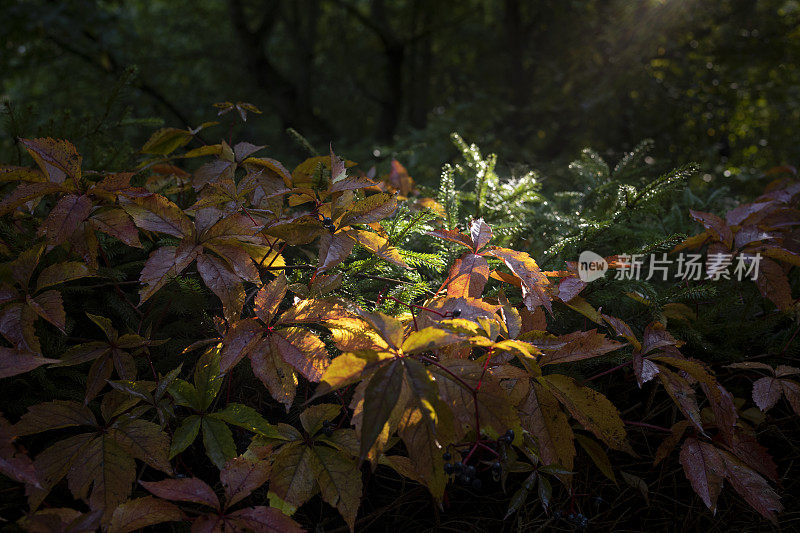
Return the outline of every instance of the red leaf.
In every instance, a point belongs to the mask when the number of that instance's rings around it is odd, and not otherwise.
[[[588,284],[575,276],[571,276],[563,279],[558,285],[558,297],[564,302],[568,302],[577,296]]]
[[[780,380],[770,377],[764,377],[757,380],[753,385],[752,396],[754,401],[761,411],[766,411],[772,408],[780,398],[782,391],[782,385]]]
[[[269,339],[261,339],[248,354],[253,372],[269,391],[273,398],[285,406],[288,412],[294,400],[296,392],[297,378],[293,368],[286,363],[279,354],[272,348],[273,344]]]
[[[221,300],[225,317],[229,322],[235,321],[241,314],[245,298],[245,291],[239,277],[224,263],[215,257],[202,253],[197,260],[197,269],[204,282]]]
[[[777,523],[775,513],[783,510],[779,497],[771,488],[767,482],[755,471],[748,467],[731,454],[723,450],[719,451],[725,467],[725,476],[736,491],[760,514],[774,523]]]
[[[107,533],[129,533],[145,527],[172,521],[180,521],[184,517],[181,511],[177,506],[165,501],[148,496],[128,501],[116,508],[113,512]]]
[[[754,203],[742,204],[727,212],[726,217],[726,223],[730,226],[740,225],[751,215],[759,211],[770,204],[772,202],[760,202]]]
[[[37,488],[41,488],[38,474],[31,459],[26,455],[17,451],[13,443],[15,436],[11,426],[1,415],[0,418],[0,473],[1,473],[21,483],[29,484]]]
[[[429,232],[428,235],[429,235],[444,239],[464,246],[470,248],[474,248],[471,237],[463,234],[456,229],[439,229]]]
[[[270,469],[270,463],[265,460],[254,460],[241,457],[236,457],[227,462],[224,469],[220,473],[220,479],[224,487],[226,498],[226,507],[230,507],[250,495],[252,491],[263,485],[268,480]]]
[[[778,477],[777,466],[766,448],[759,444],[755,437],[737,428],[730,446],[730,450],[742,461],[755,470],[771,479],[771,480],[778,483]]]
[[[623,347],[622,343],[609,339],[603,334],[597,333],[596,329],[588,331],[579,331],[558,337],[558,341],[564,344],[556,349],[545,351],[540,360],[540,365],[572,362],[600,356]]]
[[[98,230],[119,240],[129,246],[140,248],[142,246],[139,237],[139,231],[127,213],[121,209],[110,209],[96,212],[91,217],[91,221]]]
[[[473,244],[473,250],[476,254],[485,246],[489,243],[493,236],[491,228],[482,218],[472,221],[470,228],[471,239]]]
[[[701,432],[703,431],[702,421],[694,390],[684,378],[677,374],[660,366],[658,376],[665,389],[687,419]]]
[[[156,194],[152,194],[142,197],[120,197],[122,207],[131,217],[136,225],[143,230],[168,234],[179,238],[191,236],[193,231],[193,224],[178,206],[163,196]]]
[[[220,508],[219,500],[212,488],[203,481],[197,478],[168,479],[157,482],[139,482],[146,490],[158,497],[175,501],[183,501],[196,503],[208,506],[216,509]]]
[[[63,332],[65,327],[66,315],[63,305],[63,301],[60,292],[53,290],[49,290],[38,295],[32,298],[28,295],[27,299],[29,306],[40,316],[55,326]]]
[[[58,363],[60,360],[46,358],[27,352],[23,352],[10,348],[0,347],[0,378],[5,378],[28,372],[45,364]]]
[[[41,353],[41,347],[38,339],[35,334],[34,325],[37,316],[33,309],[28,305],[20,303],[13,303],[0,310],[0,333],[16,348],[24,352]]]
[[[68,141],[49,138],[39,138],[35,139],[19,139],[26,148],[37,164],[48,177],[49,181],[55,183],[62,183],[68,176],[78,181],[81,177],[81,167],[82,159],[74,145]]]
[[[261,338],[264,332],[264,328],[259,323],[252,319],[245,319],[234,323],[225,336],[223,342],[223,348],[220,361],[220,372],[226,372],[233,367],[245,356],[251,351]]]
[[[284,273],[282,271],[276,278],[269,283],[263,286],[257,293],[254,299],[254,312],[259,319],[266,324],[269,325],[275,315],[280,304],[283,300],[286,294],[288,284]]]
[[[310,381],[315,382],[320,381],[325,370],[330,365],[330,360],[324,344],[316,335],[309,331],[301,328],[287,328],[270,336],[271,342],[274,342],[274,349],[280,353],[282,358]]]
[[[398,191],[401,196],[407,196],[413,191],[414,183],[406,168],[397,160],[393,159],[391,163],[391,171],[387,178],[389,185]]]
[[[319,272],[331,269],[339,264],[349,256],[355,244],[354,240],[344,233],[339,233],[333,234],[327,233],[323,233],[320,238],[319,261]]]
[[[487,253],[501,259],[521,281],[522,285],[523,301],[528,309],[532,310],[541,305],[552,313],[550,298],[546,291],[549,285],[549,281],[541,272],[535,260],[526,253],[498,247],[493,247]]]
[[[733,235],[730,228],[723,219],[711,213],[689,210],[690,213],[693,218],[702,224],[707,229],[711,230],[724,245],[729,249],[730,249],[733,243]]]
[[[680,460],[687,478],[690,482],[694,490],[712,512],[716,513],[716,503],[722,487],[726,470],[723,460],[715,447],[709,444],[701,442],[693,438],[688,438],[683,444],[680,454]]]
[[[462,257],[456,260],[451,269],[449,275],[450,280],[447,287],[448,296],[452,298],[480,298],[489,276],[489,269],[488,262],[482,256],[470,253],[465,253]]]
[[[760,263],[758,276],[755,282],[762,295],[770,300],[782,311],[786,311],[792,308],[794,301],[791,294],[791,287],[787,277],[782,267],[777,263],[770,259],[762,258]]]
[[[632,365],[637,381],[638,386],[641,388],[643,384],[653,379],[659,372],[659,366],[648,359],[644,358],[640,353],[636,352],[633,355],[633,361]]]
[[[227,518],[239,524],[242,529],[251,530],[256,533],[301,533],[305,530],[296,522],[277,509],[261,506],[256,506],[229,514]]]
[[[38,204],[42,196],[53,193],[63,191],[62,185],[51,183],[26,183],[16,187],[13,192],[5,197],[0,203],[0,215],[3,215],[30,201],[35,201],[34,206]]]
[[[664,325],[658,322],[653,322],[645,328],[644,336],[641,351],[643,355],[651,352],[657,349],[676,345],[677,343],[676,339],[665,329]]]
[[[781,380],[783,391],[787,400],[796,414],[800,417],[800,384],[794,381],[788,380]]]
[[[235,240],[242,242],[251,242],[257,244],[264,242],[258,234],[263,225],[244,214],[234,214],[223,218],[215,223],[201,234],[199,239],[201,243],[216,239]]]
[[[92,201],[85,195],[68,194],[60,199],[39,227],[37,234],[46,238],[48,244],[55,246],[64,242],[76,231],[80,223],[88,217],[92,208]]]
[[[145,285],[140,291],[140,303],[146,301],[169,281],[179,274],[193,262],[198,255],[200,248],[192,244],[184,243],[177,247],[168,246],[159,248],[150,255],[140,274],[139,281]]]

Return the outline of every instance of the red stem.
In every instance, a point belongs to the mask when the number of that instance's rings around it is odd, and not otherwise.
[[[584,381],[590,381],[601,377],[632,364],[632,360],[631,360],[600,373],[585,379]]]
[[[623,420],[623,423],[627,425],[645,428],[647,429],[651,429],[663,432],[670,433],[671,435],[672,431],[670,429],[663,427],[655,425],[642,422],[637,422],[633,421]]]

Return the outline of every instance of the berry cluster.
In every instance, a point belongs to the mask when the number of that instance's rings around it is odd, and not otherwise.
[[[492,457],[492,461],[480,460],[481,472],[490,471],[494,482],[500,481],[503,468],[500,459],[505,456],[504,447],[510,445],[514,438],[514,431],[510,428],[506,433],[495,441],[487,440],[481,440],[464,445],[470,448],[463,461],[452,462],[453,458],[452,454],[447,450],[443,455],[444,463],[444,470],[447,475],[452,475],[457,483],[468,486],[478,490],[482,488],[483,482],[478,476],[478,468],[470,462],[478,458],[476,451],[481,450]],[[460,445],[453,445],[456,449]]]
[[[333,434],[335,427],[329,420],[324,420],[323,422],[321,431],[325,436],[330,438]]]
[[[335,226],[331,218],[324,216],[323,215],[321,222],[324,228],[326,228],[330,233],[334,233],[335,231]]]
[[[580,513],[571,513],[566,514],[559,510],[555,510],[553,514],[554,518],[558,520],[563,520],[569,523],[573,526],[580,529],[587,529],[589,521],[587,517]]]

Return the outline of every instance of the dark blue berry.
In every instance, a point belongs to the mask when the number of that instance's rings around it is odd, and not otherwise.
[[[448,461],[450,461],[452,458],[451,454],[449,452],[445,452],[443,455],[443,460]]]

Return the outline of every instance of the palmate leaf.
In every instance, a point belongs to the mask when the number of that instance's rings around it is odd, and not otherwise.
[[[27,435],[60,428],[79,426],[90,427],[92,431],[66,438],[40,453],[33,462],[41,475],[41,489],[33,488],[29,495],[31,506],[35,508],[55,485],[66,476],[70,490],[76,498],[87,500],[91,509],[102,511],[103,523],[108,523],[115,508],[127,498],[136,475],[135,459],[141,460],[152,467],[171,474],[171,468],[167,459],[168,437],[157,424],[122,415],[100,427],[89,408],[75,402],[56,401],[32,406],[13,429],[19,435]]]
[[[231,512],[228,510],[247,497],[266,482],[269,476],[270,468],[268,461],[241,456],[231,459],[220,473],[220,480],[225,490],[226,503],[222,505],[211,487],[203,481],[197,478],[169,479],[156,482],[140,482],[145,489],[162,499],[157,501],[166,504],[165,500],[194,503],[212,508],[214,512],[198,515],[194,521],[191,531],[247,531],[273,533],[293,533],[303,531],[297,523],[276,509],[262,506],[257,506]]]
[[[290,506],[292,512],[320,491],[324,501],[337,508],[349,526],[353,530],[362,490],[361,474],[354,459],[340,449],[329,447],[327,438],[323,437],[309,442],[305,441],[300,434],[296,432],[294,440],[282,446],[276,455],[269,478],[271,499],[276,497]],[[321,417],[328,417],[340,411],[340,407],[333,405],[323,405],[310,408],[313,412],[306,411],[302,416],[301,420],[306,431],[313,435],[322,423]]]
[[[178,405],[191,408],[196,413],[185,418],[175,431],[169,451],[170,458],[182,452],[190,446],[201,432],[206,454],[219,469],[223,468],[227,461],[236,456],[236,446],[229,425],[237,426],[262,436],[281,439],[281,434],[257,412],[249,406],[236,403],[229,403],[221,410],[214,412],[208,412],[219,392],[224,376],[220,371],[220,344],[211,347],[199,358],[194,370],[193,385],[181,379],[175,379],[169,387],[169,391]]]

